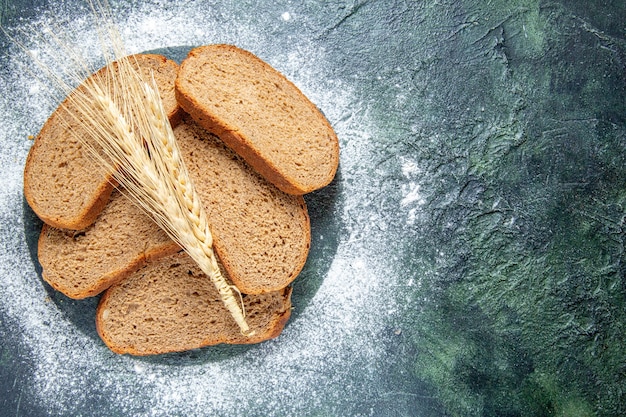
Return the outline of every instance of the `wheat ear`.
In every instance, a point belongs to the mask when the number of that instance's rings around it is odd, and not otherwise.
[[[109,65],[108,71],[100,72],[88,78],[75,90],[37,59],[35,61],[60,90],[68,94],[68,107],[74,107],[75,112],[65,108],[67,118],[81,124],[87,133],[87,138],[78,137],[104,171],[112,173],[115,181],[122,186],[123,193],[136,204],[144,209],[169,236],[181,246],[208,276],[216,287],[223,302],[244,335],[253,335],[245,319],[245,312],[235,296],[236,287],[228,283],[221,273],[212,245],[212,238],[205,211],[186,169],[153,78],[145,79],[135,61],[126,55],[120,35],[110,18],[110,10],[105,0],[89,0],[101,42],[103,56]],[[76,51],[52,33],[50,39],[57,45],[57,50],[68,56],[75,67],[66,69],[68,74],[81,81],[77,74],[85,73],[85,67]]]
[[[69,96],[71,104],[77,109],[93,143],[87,143],[95,155],[99,154],[94,148],[101,148],[102,155],[96,158],[114,172],[114,178],[124,189],[126,194],[146,211],[192,258],[209,277],[217,289],[222,300],[244,335],[253,335],[232,288],[222,275],[212,248],[212,238],[205,211],[186,169],[171,127],[164,109],[154,80],[145,81],[130,58],[126,57],[116,61],[117,74],[109,78],[102,76],[93,76]],[[108,74],[116,74],[112,67]]]
[[[108,71],[97,73],[83,81],[89,75],[82,59],[71,46],[65,43],[51,30],[47,34],[52,43],[53,56],[60,52],[68,57],[72,65],[63,72],[75,82],[83,83],[74,90],[61,74],[56,73],[18,42],[18,46],[31,56],[37,65],[61,92],[67,95],[67,106],[62,107],[69,127],[71,119],[82,125],[88,137],[76,137],[92,155],[104,172],[113,173],[114,180],[121,186],[122,192],[145,211],[176,242],[181,246],[208,276],[216,287],[223,302],[244,335],[250,336],[254,334],[245,320],[245,314],[235,295],[240,290],[228,283],[222,274],[212,247],[212,238],[205,211],[186,169],[153,78],[144,79],[136,62],[126,55],[119,33],[112,22],[106,0],[89,0],[100,38],[103,54],[109,66]],[[68,107],[74,108],[76,112],[70,111]]]

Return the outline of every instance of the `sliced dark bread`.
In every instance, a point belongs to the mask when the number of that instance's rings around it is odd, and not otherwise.
[[[96,322],[98,333],[107,346],[114,352],[138,355],[158,354],[188,350],[221,343],[238,344],[258,343],[278,336],[289,318],[291,308],[289,288],[260,295],[243,295],[247,323],[255,333],[252,337],[243,336],[239,328],[223,304],[214,286],[209,279],[185,253],[181,252],[152,263],[107,290],[101,298],[96,315]]]
[[[74,114],[78,114],[74,106],[66,99],[45,123],[29,152],[24,171],[24,192],[26,200],[36,214],[46,223],[55,227],[77,230],[85,228],[93,222],[106,204],[112,191],[111,177],[95,167],[93,160],[78,138],[86,135],[84,128],[66,113],[67,109]],[[135,56],[138,65],[147,74],[152,71],[160,91],[164,106],[172,124],[177,124],[182,116],[182,112],[175,99],[174,90],[174,83],[178,68],[176,63],[162,56],[146,54]],[[109,69],[103,68],[98,73],[104,74]]]
[[[215,249],[235,285],[244,293],[252,294],[276,291],[289,285],[302,269],[308,255],[310,243],[310,225],[306,206],[302,197],[285,194],[266,181],[219,140],[191,120],[187,120],[174,129],[182,154],[194,183],[207,211]],[[172,253],[178,248],[151,220],[122,195],[116,193],[93,225],[79,232],[44,227],[39,242],[39,259],[43,269],[43,277],[52,286],[72,298],[82,298],[97,294],[139,268],[147,262]]]
[[[176,137],[191,178],[206,209],[215,249],[235,285],[245,294],[257,294],[282,289],[294,280],[306,262],[310,247],[310,223],[305,202],[302,197],[284,193],[267,181],[216,137],[188,118],[175,129]]]
[[[145,214],[118,191],[114,191],[109,202],[92,225],[80,231],[55,228],[44,224],[38,243],[38,256],[42,269],[42,276],[52,287],[71,298],[79,299],[96,295],[145,265],[150,261],[178,252],[180,248]]]
[[[286,193],[301,195],[320,188],[331,182],[337,170],[339,158],[338,139],[331,126],[321,112],[298,88],[275,69],[251,53],[231,45],[210,45],[193,49],[181,64],[176,83],[176,97],[181,106],[201,125],[217,135],[268,180]]]

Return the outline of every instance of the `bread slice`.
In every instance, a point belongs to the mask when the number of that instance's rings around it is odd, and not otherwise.
[[[305,264],[310,248],[310,222],[305,201],[302,197],[284,193],[267,181],[216,137],[188,118],[174,130],[180,148],[191,178],[206,209],[215,249],[235,285],[245,294],[257,294],[282,289],[294,280]]]
[[[231,45],[209,45],[193,49],[181,64],[176,81],[176,97],[181,106],[201,125],[218,136],[268,180],[286,193],[301,195],[323,187],[332,181],[338,167],[339,155],[338,139],[330,124],[314,104],[310,102],[300,90],[280,73],[251,53]]]
[[[255,333],[252,337],[242,336],[239,328],[225,307],[210,280],[185,253],[181,252],[150,264],[107,290],[101,299],[96,312],[96,324],[98,333],[107,346],[113,351],[120,354],[147,355],[188,350],[221,343],[238,344],[258,343],[278,336],[291,314],[290,288],[261,295],[243,295],[247,323]]]
[[[44,224],[38,243],[38,256],[42,269],[42,278],[54,288],[71,298],[79,299],[96,295],[145,265],[149,262],[180,251],[180,247],[176,244],[145,214],[118,191],[114,191],[109,202],[92,225],[81,231],[54,228]]]
[[[86,227],[94,221],[107,202],[112,191],[111,176],[97,169],[87,150],[83,146],[77,136],[86,135],[84,128],[65,114],[65,108],[76,114],[76,110],[66,99],[45,123],[29,152],[24,171],[24,192],[26,200],[36,214],[46,223],[55,227],[78,230]],[[172,124],[177,124],[182,116],[182,112],[175,99],[174,90],[174,83],[178,68],[176,63],[162,56],[146,54],[134,56],[138,65],[147,75],[151,69],[159,88],[164,106]],[[103,74],[109,70],[103,67],[98,73]]]
[[[285,194],[263,179],[219,140],[191,120],[187,120],[174,129],[184,159],[206,210],[213,235],[214,248],[240,291],[251,294],[275,291],[288,286],[302,269],[308,255],[310,243],[310,224],[306,206],[302,197]],[[94,224],[79,232],[57,229],[45,225],[40,237],[38,248],[43,277],[51,286],[72,298],[81,298],[96,295],[150,261],[177,251],[178,247],[156,225],[150,218],[119,193],[115,193]]]

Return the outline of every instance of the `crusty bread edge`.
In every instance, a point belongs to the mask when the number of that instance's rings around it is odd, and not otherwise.
[[[275,73],[281,77],[299,93],[304,103],[314,108],[329,131],[333,136],[333,169],[327,173],[326,179],[315,185],[305,186],[294,179],[286,177],[277,167],[265,159],[235,127],[229,126],[205,110],[203,105],[196,99],[185,93],[184,89],[180,84],[179,80],[188,59],[182,61],[175,84],[175,96],[180,106],[198,123],[203,127],[216,135],[245,160],[266,179],[287,194],[302,195],[324,187],[332,181],[336,174],[339,162],[339,148],[338,139],[331,125],[315,105],[302,93],[300,89],[281,73],[250,52],[232,45],[222,44],[218,45],[206,45],[192,49],[188,54],[188,58],[200,53],[204,48],[215,47],[222,47],[226,49],[236,50],[253,60],[259,62],[271,72]]]
[[[168,119],[172,128],[175,128],[181,122],[185,112],[179,103],[172,111],[168,113]],[[153,58],[161,61],[161,63],[165,63],[170,62],[176,65],[176,76],[180,68],[180,64],[173,60],[166,57],[166,56],[160,54],[142,53],[138,53],[140,54],[131,55],[130,58],[143,57]],[[176,77],[174,80],[174,92],[176,88],[175,83]]]
[[[98,295],[111,286],[119,282],[133,273],[139,270],[149,262],[168,256],[180,251],[180,247],[172,241],[167,244],[156,247],[142,253],[138,256],[127,263],[125,267],[111,271],[99,277],[96,285],[91,286],[87,289],[78,290],[72,287],[61,285],[50,276],[41,262],[42,270],[42,278],[52,287],[56,290],[73,299],[82,299]],[[44,224],[38,240],[38,252],[40,252],[46,238],[46,234],[52,226]]]

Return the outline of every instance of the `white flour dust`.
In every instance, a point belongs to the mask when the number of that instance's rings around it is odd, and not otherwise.
[[[401,193],[400,207],[404,210],[408,210],[406,217],[406,221],[407,225],[411,225],[415,223],[422,208],[426,202],[422,192],[420,182],[422,171],[416,162],[401,156],[400,160],[403,182],[400,189]]]
[[[323,111],[339,135],[341,148],[340,206],[329,215],[336,216],[336,229],[341,231],[337,247],[319,287],[306,306],[291,321],[278,339],[232,354],[223,354],[216,358],[199,353],[159,360],[114,355],[100,340],[82,331],[51,302],[38,274],[25,237],[21,171],[31,142],[27,136],[35,135],[52,110],[45,91],[22,66],[30,66],[27,56],[10,47],[8,71],[3,72],[0,87],[0,159],[5,168],[0,183],[1,250],[0,257],[0,314],[11,322],[20,336],[29,364],[21,378],[28,382],[22,401],[36,403],[54,415],[85,415],[95,397],[106,403],[108,415],[164,416],[181,415],[295,415],[316,410],[322,414],[358,414],[356,405],[375,395],[372,382],[380,371],[386,332],[383,324],[386,315],[394,312],[393,284],[385,271],[385,255],[376,252],[382,243],[371,240],[368,186],[366,164],[371,122],[344,80],[327,79],[322,69],[332,66],[322,49],[303,36],[289,36],[289,43],[277,44],[270,31],[257,31],[246,16],[224,9],[194,4],[192,14],[187,3],[156,2],[152,5],[134,6],[118,21],[129,53],[176,46],[228,42],[256,52],[292,80]],[[99,51],[93,26],[68,5],[69,17],[62,27],[86,58],[97,64]],[[43,14],[40,20],[29,23],[21,39],[33,49],[46,47],[34,34],[43,22],[49,25],[52,15]],[[281,9],[267,19],[277,25],[298,25],[298,14]],[[407,189],[406,204],[418,201],[417,190]],[[407,178],[415,173],[407,164]],[[323,237],[313,236],[313,245]]]

